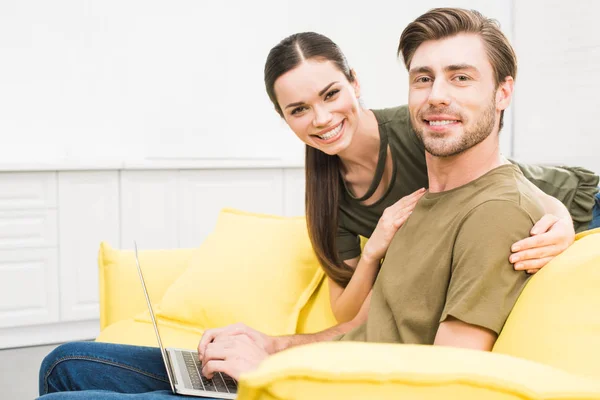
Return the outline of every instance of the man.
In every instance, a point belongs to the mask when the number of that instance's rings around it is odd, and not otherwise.
[[[270,337],[240,324],[206,331],[198,347],[204,374],[209,377],[218,370],[237,378],[243,372],[253,369],[268,355],[296,345],[333,339],[401,343],[416,343],[465,347],[490,351],[528,277],[525,272],[515,270],[508,265],[508,254],[511,244],[527,234],[536,221],[544,214],[534,199],[534,190],[518,170],[500,155],[498,138],[504,110],[510,105],[516,73],[516,57],[508,41],[495,23],[476,12],[457,9],[434,9],[419,17],[406,28],[401,37],[399,49],[409,73],[409,108],[413,127],[425,144],[430,187],[408,220],[393,239],[374,287],[367,322],[357,327],[353,321],[313,335]]]

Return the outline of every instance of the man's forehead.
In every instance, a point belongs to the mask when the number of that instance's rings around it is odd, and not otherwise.
[[[451,37],[438,40],[432,40],[423,42],[417,49],[411,61],[410,70],[421,68],[438,69],[442,69],[456,65],[470,65],[478,69],[485,69],[487,65],[491,68],[483,41],[479,35],[475,34],[460,34]]]

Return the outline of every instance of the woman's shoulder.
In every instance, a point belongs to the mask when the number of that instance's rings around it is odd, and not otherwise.
[[[408,105],[403,105],[395,107],[380,109],[373,109],[371,110],[374,114],[379,124],[379,125],[388,124],[393,125],[397,125],[406,129],[411,129],[410,120],[408,109]]]
[[[382,109],[375,109],[371,110],[374,114],[378,122],[380,129],[386,133],[391,143],[396,143],[401,146],[410,148],[417,152],[423,152],[424,150],[422,143],[412,128],[408,107],[407,104],[395,107]]]

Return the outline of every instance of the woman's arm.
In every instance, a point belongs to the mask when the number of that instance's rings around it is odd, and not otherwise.
[[[530,232],[531,236],[515,243],[510,249],[513,253],[510,257],[510,262],[514,264],[514,268],[518,270],[525,270],[529,273],[535,273],[572,244],[574,240],[575,233],[572,219],[569,212],[562,202],[553,197],[548,195],[532,184],[536,191],[538,199],[543,206],[546,214],[535,224]]]
[[[330,298],[332,310],[338,322],[348,322],[356,317],[372,288],[382,260],[393,237],[397,231],[404,223],[412,212],[418,201],[425,192],[423,188],[409,195],[404,197],[391,206],[385,209],[377,224],[371,236],[365,245],[361,256],[344,261],[355,271],[345,289],[329,278]]]
[[[350,321],[356,317],[367,298],[371,290],[379,269],[379,259],[375,262],[366,260],[362,257],[358,257],[345,262],[350,266],[355,268],[355,272],[347,286],[343,288],[329,278],[330,300],[333,313],[339,323]]]

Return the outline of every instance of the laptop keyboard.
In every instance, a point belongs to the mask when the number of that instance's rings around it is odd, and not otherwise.
[[[194,389],[201,390],[224,393],[237,393],[237,383],[234,379],[227,375],[219,372],[215,373],[213,379],[208,379],[201,374],[202,365],[199,360],[196,352],[181,351],[192,385]]]

